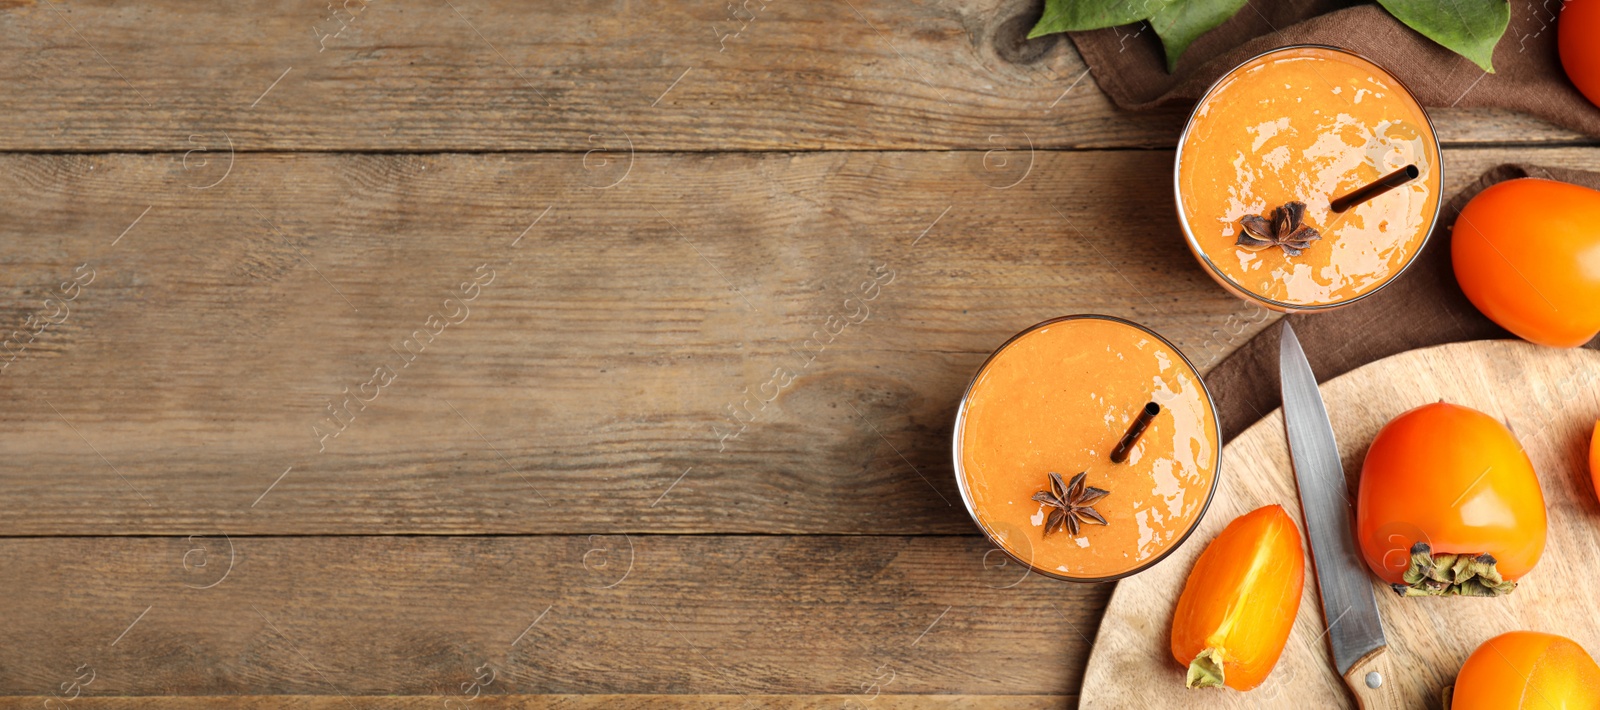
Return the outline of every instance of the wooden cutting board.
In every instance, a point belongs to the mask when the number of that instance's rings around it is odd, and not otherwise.
[[[1372,577],[1391,653],[1408,707],[1437,708],[1442,687],[1451,684],[1462,663],[1481,642],[1506,631],[1525,629],[1565,634],[1600,658],[1600,511],[1587,468],[1588,441],[1600,411],[1600,353],[1588,349],[1554,350],[1513,340],[1450,344],[1401,354],[1366,366],[1320,386],[1342,452],[1352,500],[1365,451],[1379,429],[1393,417],[1413,407],[1440,400],[1476,408],[1505,422],[1518,437],[1538,472],[1549,515],[1548,545],[1538,565],[1507,598],[1400,598]],[[1310,558],[1299,613],[1282,657],[1266,683],[1247,694],[1228,689],[1190,691],[1184,687],[1184,669],[1170,656],[1170,626],[1175,603],[1193,563],[1218,532],[1236,517],[1266,504],[1283,504],[1304,531],[1280,411],[1276,409],[1225,446],[1219,491],[1192,540],[1154,568],[1119,583],[1105,613],[1081,688],[1081,708],[1262,708],[1355,707],[1340,677],[1334,673]],[[1277,380],[1276,370],[1260,376]]]

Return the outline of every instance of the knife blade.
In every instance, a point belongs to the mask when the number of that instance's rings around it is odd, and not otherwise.
[[[1377,663],[1387,645],[1370,577],[1353,533],[1351,504],[1338,447],[1317,382],[1291,325],[1284,318],[1280,343],[1280,377],[1285,428],[1327,631],[1335,666],[1363,707],[1402,706],[1393,693],[1399,683],[1388,683]]]

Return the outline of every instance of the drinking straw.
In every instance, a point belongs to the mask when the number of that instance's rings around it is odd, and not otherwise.
[[[1410,164],[1383,177],[1342,197],[1330,201],[1330,208],[1335,212],[1341,213],[1356,205],[1369,200],[1415,179],[1420,175],[1420,171],[1416,165]]]
[[[1111,454],[1111,460],[1115,463],[1125,462],[1132,448],[1154,418],[1161,410],[1160,405],[1152,401],[1145,405],[1130,427],[1121,439]]]

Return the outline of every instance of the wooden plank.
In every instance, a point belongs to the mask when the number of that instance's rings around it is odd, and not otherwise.
[[[971,533],[948,467],[949,422],[963,386],[987,352],[1021,327],[1067,311],[1108,311],[1146,320],[1191,348],[1245,306],[1214,286],[1175,240],[1169,198],[1141,187],[1165,174],[1172,156],[1151,151],[1084,155],[1041,152],[1009,172],[983,170],[984,154],[638,155],[636,162],[586,170],[583,155],[397,156],[241,155],[221,185],[198,191],[175,155],[10,156],[0,214],[0,249],[8,326],[57,312],[43,302],[85,262],[95,273],[64,317],[6,368],[0,527],[6,534],[187,534],[218,526],[232,533],[741,531]],[[460,284],[494,272],[473,302],[444,305]],[[760,405],[777,367],[796,374],[770,405]],[[1127,201],[1128,221],[1106,222],[1105,201]],[[432,316],[458,321],[427,341]],[[343,402],[368,383],[369,405]]]
[[[677,3],[604,2],[522,3],[505,0],[354,0],[333,6],[249,0],[199,5],[172,0],[137,3],[14,0],[0,14],[0,115],[6,119],[0,151],[184,151],[232,144],[236,150],[571,151],[631,144],[638,150],[990,149],[1000,147],[1080,148],[1174,146],[1185,108],[1133,114],[1117,110],[1095,87],[1070,42],[1058,36],[1024,41],[1036,3],[1017,0],[955,0],[908,3],[831,2]],[[1589,140],[1536,120],[1504,111],[1436,111],[1441,137],[1450,142]]]
[[[225,708],[248,710],[344,710],[374,707],[398,710],[437,710],[448,703],[448,708],[483,710],[551,708],[562,710],[635,710],[645,708],[686,708],[714,710],[749,710],[756,707],[795,710],[823,707],[846,709],[911,710],[926,708],[957,710],[1051,710],[1075,705],[1074,696],[924,695],[719,695],[481,695],[466,705],[460,696],[224,696],[84,697],[81,705],[99,710],[215,710]],[[63,704],[58,696],[0,696],[0,708],[25,708],[36,710],[49,700],[51,708],[72,708],[79,703]]]
[[[1068,312],[1106,312],[1149,323],[1205,367],[1272,320],[1214,285],[1182,246],[1166,189],[1170,152],[1041,153],[986,172],[983,153],[667,154],[585,168],[583,155],[242,155],[217,187],[170,155],[0,157],[0,311],[10,329],[53,320],[0,374],[7,409],[0,413],[0,535],[635,532],[971,533],[948,466],[950,426],[963,387],[988,352],[1024,326]],[[1595,149],[1448,151],[1450,191],[1499,161],[1592,166]],[[490,271],[470,304],[445,300]]]
[[[834,694],[866,707],[872,696],[937,694],[1051,696],[1073,695],[1110,586],[1070,585],[1025,574],[978,537],[570,536],[464,538],[391,536],[342,538],[37,538],[0,540],[7,622],[0,629],[0,694],[38,696],[81,690],[83,706],[97,707],[101,696],[194,695],[430,696],[434,698],[534,694]]]

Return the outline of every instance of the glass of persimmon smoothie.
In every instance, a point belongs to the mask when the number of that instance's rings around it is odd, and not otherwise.
[[[1219,423],[1211,397],[1195,368],[1171,343],[1142,326],[1111,316],[1075,315],[1042,322],[1011,338],[988,358],[969,385],[958,411],[953,440],[956,477],[967,511],[995,545],[1039,574],[1074,582],[1113,581],[1151,566],[1178,547],[1198,524],[1215,490],[1220,462]]]
[[[1266,52],[1242,63],[1215,83],[1195,108],[1180,140],[1175,169],[1175,185],[1180,222],[1190,249],[1219,284],[1241,297],[1277,311],[1298,312],[1336,308],[1368,296],[1399,276],[1424,247],[1439,212],[1442,174],[1436,135],[1424,110],[1403,83],[1379,66],[1351,52],[1324,46],[1292,46]],[[1360,191],[1388,177],[1385,190]]]

